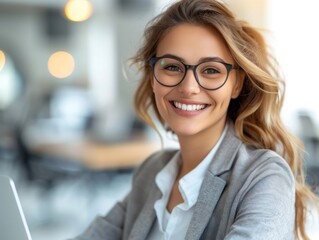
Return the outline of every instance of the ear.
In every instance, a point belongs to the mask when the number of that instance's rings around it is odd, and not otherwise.
[[[239,95],[242,89],[244,83],[245,77],[245,72],[240,69],[236,71],[236,81],[234,86],[233,89],[231,97],[232,99],[236,99]]]

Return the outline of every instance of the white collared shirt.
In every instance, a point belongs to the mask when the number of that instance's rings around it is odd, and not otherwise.
[[[156,213],[157,219],[150,232],[147,238],[149,240],[157,240],[161,239],[166,240],[181,240],[185,239],[186,233],[192,217],[194,209],[194,206],[197,201],[200,189],[206,172],[227,130],[227,123],[223,132],[217,143],[199,165],[190,172],[180,179],[178,187],[184,201],[176,206],[174,208],[170,214],[166,208],[175,179],[176,180],[179,168],[181,163],[180,152],[177,152],[168,163],[157,175],[155,180],[158,187],[162,193],[162,198],[156,201],[154,207]]]

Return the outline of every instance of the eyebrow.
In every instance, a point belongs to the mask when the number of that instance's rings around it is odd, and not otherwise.
[[[224,62],[224,63],[227,62],[223,59],[219,57],[204,57],[199,59],[198,63],[200,63],[208,61],[213,61]],[[185,59],[182,58],[178,56],[171,54],[165,54],[161,56],[157,56],[160,58],[166,57],[170,57],[180,61],[184,63],[185,63]]]

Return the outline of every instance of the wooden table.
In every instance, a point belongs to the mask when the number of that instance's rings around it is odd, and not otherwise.
[[[79,161],[84,165],[90,169],[96,170],[115,169],[123,169],[135,167],[141,163],[152,153],[160,149],[160,144],[157,144],[149,140],[136,140],[120,143],[105,143],[95,142],[91,140],[86,140],[80,139],[76,141],[53,143],[44,143],[31,146],[31,150],[33,153],[46,155],[68,160]]]

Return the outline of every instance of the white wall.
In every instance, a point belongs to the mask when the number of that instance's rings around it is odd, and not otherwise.
[[[319,8],[319,2],[311,0],[298,1],[284,0],[279,1],[275,0],[269,0],[268,11],[268,25],[273,33],[273,44],[279,61],[285,74],[287,87],[286,98],[283,111],[283,116],[287,124],[294,129],[296,128],[295,122],[297,112],[301,110],[306,110],[312,112],[313,116],[319,121],[319,66],[319,26],[318,28],[319,18],[318,10]]]

